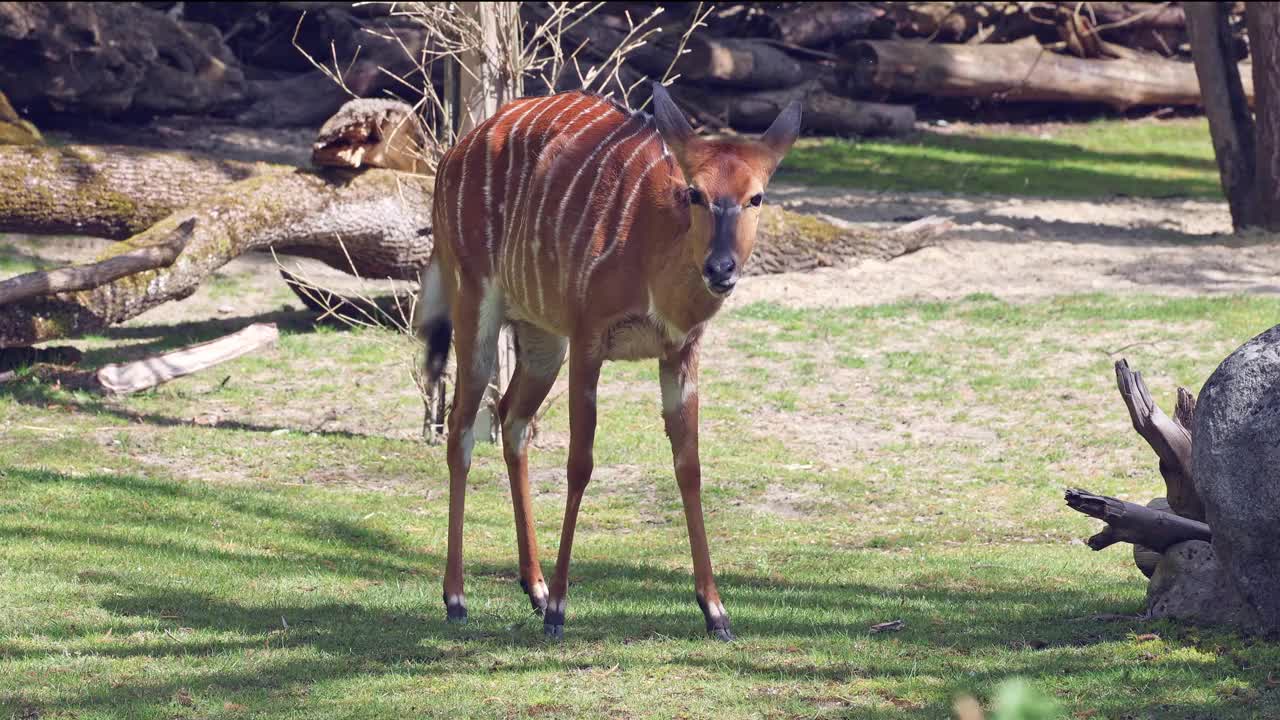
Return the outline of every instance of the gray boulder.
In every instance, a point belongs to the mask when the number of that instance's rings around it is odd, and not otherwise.
[[[1217,560],[1213,547],[1208,542],[1193,540],[1176,544],[1168,548],[1161,556],[1149,583],[1147,597],[1148,616],[1155,618],[1172,618],[1206,624],[1228,625],[1248,630],[1260,629],[1256,614],[1236,591],[1234,584]]]
[[[1213,533],[1213,550],[1243,599],[1254,609],[1265,631],[1280,632],[1280,326],[1276,326],[1245,343],[1222,362],[1202,388],[1196,405],[1193,434],[1193,476]]]

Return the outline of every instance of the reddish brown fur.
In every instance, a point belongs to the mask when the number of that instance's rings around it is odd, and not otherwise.
[[[444,596],[454,618],[462,601],[462,507],[470,455],[470,427],[491,368],[499,322],[513,323],[520,347],[517,369],[500,409],[517,528],[521,578],[536,607],[545,608],[548,633],[562,625],[568,566],[578,506],[590,477],[595,419],[595,391],[601,364],[607,359],[659,358],[666,424],[688,520],[698,595],[711,630],[727,637],[728,623],[716,591],[702,521],[697,440],[697,348],[704,324],[724,302],[703,280],[715,222],[709,207],[690,207],[688,186],[695,185],[719,202],[734,204],[733,254],[739,267],[751,256],[758,210],[748,200],[761,192],[785,150],[757,142],[701,140],[686,132],[665,138],[671,110],[657,118],[625,112],[606,100],[578,92],[543,98],[525,98],[509,104],[457,143],[439,163],[434,210],[436,252],[431,271],[451,314],[459,372],[449,427],[450,537]],[[569,489],[558,562],[548,598],[544,593],[528,492],[525,428],[551,386],[564,354],[564,338],[569,338],[570,393]],[[430,293],[424,274],[424,303]]]

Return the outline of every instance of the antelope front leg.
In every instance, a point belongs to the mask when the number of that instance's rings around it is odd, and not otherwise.
[[[570,346],[569,381],[570,440],[567,473],[567,498],[557,562],[550,589],[550,595],[544,617],[544,633],[549,639],[562,639],[568,586],[568,572],[577,517],[582,497],[593,470],[593,447],[597,413],[596,395],[601,366],[601,361],[590,356],[589,343],[573,341]]]
[[[682,498],[690,541],[694,570],[696,599],[704,614],[708,633],[723,641],[733,641],[729,618],[720,599],[713,575],[701,504],[701,480],[698,444],[698,414],[697,381],[698,357],[696,343],[690,343],[678,354],[661,360],[659,366],[665,427],[672,446],[675,473]]]

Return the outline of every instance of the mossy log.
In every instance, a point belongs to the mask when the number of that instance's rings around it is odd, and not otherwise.
[[[185,152],[152,150],[126,146],[67,145],[63,146],[0,146],[0,232],[85,235],[122,240],[136,235],[176,210],[215,194],[222,186],[273,170],[286,170],[282,166],[226,160]]]
[[[167,267],[142,272],[87,290],[41,297],[5,306],[0,314],[0,347],[24,346],[48,340],[93,332],[137,315],[164,302],[188,297],[210,273],[245,252],[270,248],[311,257],[366,277],[412,279],[429,258],[431,189],[425,178],[387,170],[370,170],[356,175],[298,170],[269,172],[224,186],[189,207],[169,215],[142,232],[109,248],[99,260],[168,241],[180,225],[194,219],[195,225],[181,254]],[[154,183],[173,183],[174,177],[159,177]]]

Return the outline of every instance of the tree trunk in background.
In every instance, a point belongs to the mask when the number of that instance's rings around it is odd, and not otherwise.
[[[1258,210],[1255,189],[1255,148],[1254,125],[1246,100],[1241,79],[1232,53],[1226,3],[1194,2],[1184,5],[1195,67],[1224,191],[1230,207],[1233,225],[1237,229],[1257,224]],[[1263,98],[1270,97],[1271,104],[1275,103],[1275,93],[1260,89],[1255,81],[1255,97],[1260,108],[1264,103]],[[1264,80],[1268,70],[1265,64],[1259,65],[1255,46],[1254,75],[1256,80]]]
[[[1256,145],[1255,186],[1255,202],[1256,216],[1253,223],[1272,231],[1280,230],[1280,7],[1273,3],[1250,2],[1246,6],[1246,22],[1254,68]]]

